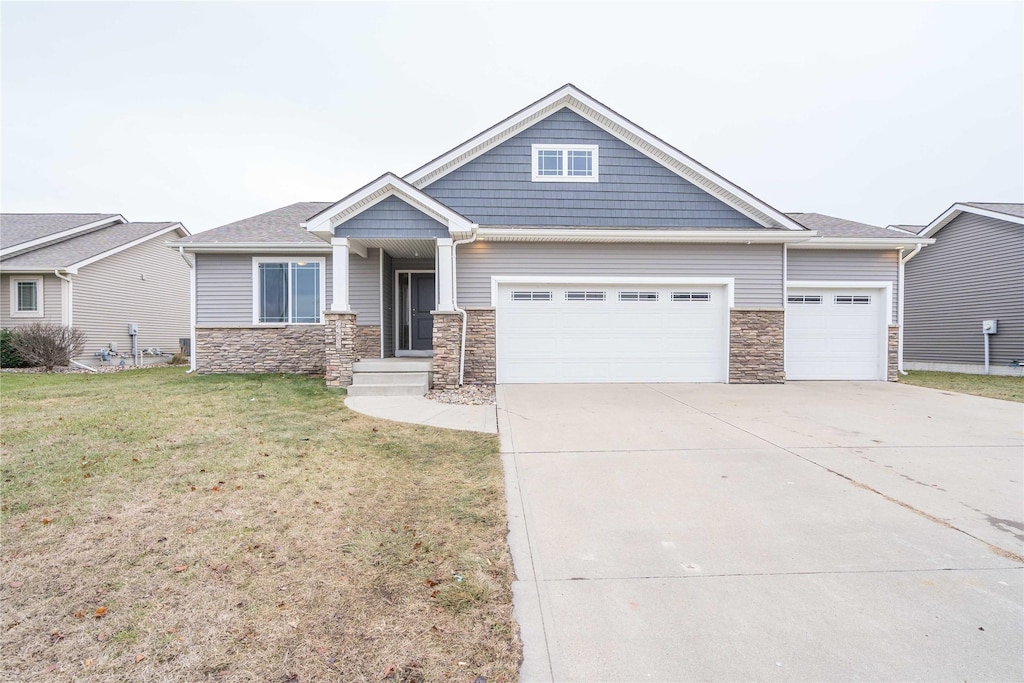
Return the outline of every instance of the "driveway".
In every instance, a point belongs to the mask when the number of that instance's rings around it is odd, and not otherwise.
[[[524,641],[523,681],[816,680],[1024,680],[1024,408],[1019,404],[902,385],[868,382],[805,382],[776,385],[505,385],[498,388],[499,423],[509,499],[510,541],[516,570],[515,603]]]

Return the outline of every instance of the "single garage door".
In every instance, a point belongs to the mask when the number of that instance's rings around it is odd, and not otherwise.
[[[724,382],[726,378],[726,326],[728,305],[725,286],[667,285],[533,284],[499,284],[497,291],[497,381],[504,383],[688,382]]]
[[[886,343],[885,324],[885,298],[879,289],[812,288],[788,288],[785,321],[785,367],[787,380],[885,380],[884,364]]]

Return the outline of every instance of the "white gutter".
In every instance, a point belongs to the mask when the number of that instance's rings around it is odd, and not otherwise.
[[[817,236],[817,232],[808,230],[797,232],[780,229],[768,230],[682,230],[557,228],[522,228],[480,227],[476,232],[482,241],[586,242],[614,242],[619,243],[632,242],[655,243],[763,243],[802,242]]]
[[[59,269],[54,269],[54,275],[67,283],[67,298],[62,305],[66,307],[67,314],[66,317],[66,327],[73,327],[73,281],[68,277],[61,274]],[[97,374],[98,370],[73,359],[69,359],[71,364],[78,367]]]
[[[184,246],[179,246],[179,253],[190,269],[190,368],[185,374],[193,374],[196,370],[196,358],[197,354],[196,343],[196,313],[197,309],[196,302],[196,271],[194,259],[192,260],[185,256],[184,250]]]
[[[457,245],[471,243],[477,239],[477,229],[474,227],[469,238],[453,241],[452,245],[451,266],[453,284],[453,306],[456,312],[460,313],[462,317],[462,327],[460,347],[459,380],[459,386],[463,386],[464,380],[465,352],[467,333],[468,314],[465,310],[459,307],[458,302],[457,266],[456,251]]]
[[[898,351],[898,373],[906,376],[908,373],[904,370],[903,363],[904,310],[905,290],[905,277],[904,270],[905,264],[915,256],[923,248],[924,244],[919,243],[912,252],[904,256],[900,252],[898,271],[898,287],[899,291],[898,308],[898,322],[899,328]]]

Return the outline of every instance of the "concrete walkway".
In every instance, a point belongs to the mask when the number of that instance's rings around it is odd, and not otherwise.
[[[400,397],[347,397],[344,404],[355,412],[371,416],[399,422],[418,424],[450,429],[480,432],[491,434],[497,433],[496,409],[494,405],[455,405],[439,403],[422,397],[398,396]]]

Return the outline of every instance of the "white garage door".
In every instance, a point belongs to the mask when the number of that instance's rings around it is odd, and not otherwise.
[[[884,353],[886,341],[884,312],[886,301],[882,291],[877,289],[788,288],[785,323],[785,367],[787,380],[885,380]]]
[[[497,380],[502,383],[682,382],[725,382],[726,320],[728,305],[725,286],[648,285],[499,284],[497,291]]]

